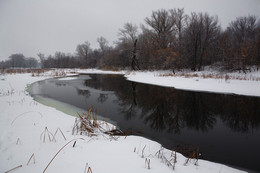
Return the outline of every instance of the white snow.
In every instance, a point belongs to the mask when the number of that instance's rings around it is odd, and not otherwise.
[[[61,81],[65,80],[63,81],[70,80],[78,79],[75,77],[63,77],[65,78],[60,78],[57,80],[63,80]]]
[[[187,165],[184,165],[186,158],[177,152],[177,161],[174,171],[171,167],[167,166],[166,159],[173,163],[172,151],[166,149],[162,149],[160,144],[142,137],[135,136],[121,137],[114,139],[107,135],[100,133],[96,136],[72,135],[72,131],[75,118],[53,108],[38,103],[30,96],[26,90],[26,86],[34,82],[48,78],[43,76],[34,77],[30,74],[8,74],[0,76],[0,172],[5,172],[18,166],[18,168],[9,172],[30,173],[43,172],[47,165],[58,151],[66,144],[70,141],[79,138],[84,140],[78,139],[75,147],[72,147],[74,141],[68,144],[55,158],[49,166],[46,171],[50,173],[65,172],[63,173],[80,172],[84,172],[87,162],[93,173],[97,173],[112,172],[116,173],[123,172],[136,173],[151,172],[165,172],[190,173],[194,172],[203,173],[214,172],[219,173],[244,172],[221,164],[200,160],[198,161],[198,165],[194,165],[195,160],[189,161]],[[199,81],[208,86],[201,89],[220,83],[217,88],[224,87],[229,84],[223,81],[214,82],[214,80],[207,82],[200,79],[197,81],[193,79],[171,78],[159,77],[150,72],[139,72],[135,74],[131,73],[126,76],[130,80],[139,81],[167,86],[172,86],[174,82],[179,87],[188,85],[186,89],[199,88]],[[255,87],[259,87],[259,82],[239,81],[239,89],[254,85],[245,92],[249,94],[251,88],[251,94],[257,94]],[[66,137],[66,142],[61,133],[57,133],[55,142],[49,140],[47,135],[44,143],[43,141],[45,126],[53,135],[59,127]],[[35,164],[32,159],[28,165],[26,164],[34,153]],[[150,159],[150,169],[146,168],[149,166],[144,162]],[[230,81],[231,86],[235,86],[236,82]],[[222,91],[229,92],[229,90],[221,89]],[[185,85],[180,82],[185,81]],[[241,83],[245,85],[240,87]],[[159,155],[158,150],[161,150]]]
[[[143,83],[156,85],[168,87],[173,87],[177,89],[206,92],[221,93],[234,94],[250,96],[260,96],[260,71],[244,74],[236,73],[232,73],[226,74],[230,77],[227,79],[225,79],[225,75],[221,78],[217,79],[211,78],[203,78],[203,74],[205,75],[212,74],[216,76],[215,72],[208,73],[208,71],[196,73],[187,73],[191,75],[198,74],[198,77],[185,77],[180,75],[172,76],[167,76],[168,73],[169,75],[169,71],[159,71],[155,72],[132,72],[125,75],[128,80]],[[166,76],[162,76],[165,75],[166,73]]]

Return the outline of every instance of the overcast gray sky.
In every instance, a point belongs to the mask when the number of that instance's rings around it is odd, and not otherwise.
[[[93,49],[99,47],[96,41],[97,37],[103,36],[109,41],[110,46],[117,38],[118,29],[122,27],[126,22],[131,22],[138,25],[144,22],[144,18],[151,15],[152,10],[178,8],[184,8],[186,13],[194,12],[207,12],[211,15],[218,15],[221,22],[222,27],[226,27],[230,21],[234,20],[239,16],[255,15],[260,17],[260,0],[0,0],[0,60],[4,60],[14,53],[22,53],[26,56],[37,57],[37,53],[41,52],[47,55],[52,54],[57,51],[68,53],[74,53],[77,44],[89,41]]]

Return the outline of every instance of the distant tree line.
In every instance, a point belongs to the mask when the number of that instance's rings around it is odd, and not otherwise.
[[[162,10],[153,11],[150,17],[145,18],[144,23],[140,27],[131,23],[127,23],[118,31],[118,38],[115,42],[115,46],[108,46],[108,41],[103,37],[98,38],[99,48],[93,50],[88,41],[84,43],[77,45],[76,50],[76,54],[72,55],[58,52],[53,55],[46,56],[43,54],[39,53],[40,60],[42,68],[72,68],[76,67],[85,68],[91,68],[95,67],[99,68],[120,69],[130,68],[134,70],[139,69],[170,69],[174,71],[188,68],[194,71],[199,71],[208,65],[218,65],[226,69],[233,70],[241,70],[245,72],[248,66],[254,65],[260,68],[260,21],[258,17],[254,16],[239,17],[232,21],[226,29],[222,30],[217,16],[211,16],[207,13],[196,13],[194,12],[189,15],[185,14],[184,9],[173,9],[169,10],[161,9]]]
[[[35,58],[31,57],[26,57],[22,54],[11,54],[13,55],[9,56],[9,59],[5,61],[1,61],[0,63],[0,67],[1,69],[8,68],[32,68],[39,67],[40,65],[39,63]]]

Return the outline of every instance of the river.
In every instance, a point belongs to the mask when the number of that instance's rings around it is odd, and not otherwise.
[[[81,75],[74,77],[70,80],[50,79],[38,82],[32,85],[29,93],[38,101],[57,108],[63,111],[66,109],[72,112],[87,111],[93,105],[97,111],[100,119],[108,121],[114,124],[123,131],[136,135],[142,136],[158,142],[164,147],[169,149],[176,150],[187,156],[193,151],[198,148],[200,152],[200,158],[229,165],[234,167],[239,168],[260,172],[259,155],[260,157],[260,98],[244,96],[198,92],[178,90],[171,88],[138,83],[128,81],[121,75],[106,75],[91,74],[87,75]],[[55,106],[57,101],[61,106]],[[63,103],[70,106],[62,106]]]

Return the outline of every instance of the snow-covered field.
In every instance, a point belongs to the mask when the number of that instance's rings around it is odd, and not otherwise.
[[[173,87],[177,89],[196,91],[208,92],[221,93],[234,94],[250,96],[260,96],[260,70],[245,74],[241,73],[217,74],[216,72],[212,72],[206,71],[185,73],[184,76],[180,73],[173,76],[169,76],[172,74],[168,71],[152,72],[132,72],[125,75],[128,80],[143,83],[158,85],[160,86]]]
[[[188,160],[178,152],[175,157],[175,153],[169,150],[162,148],[160,144],[142,137],[133,136],[113,138],[108,135],[98,132],[94,136],[78,135],[72,135],[72,131],[75,121],[75,117],[67,115],[53,108],[42,105],[34,101],[26,90],[27,85],[37,81],[49,78],[49,72],[44,76],[32,77],[32,74],[10,74],[0,75],[0,172],[9,172],[30,173],[43,172],[56,153],[62,148],[45,171],[54,173],[61,172],[67,173],[74,172],[88,172],[89,166],[93,173],[114,172],[136,172],[173,172],[186,173],[196,172],[203,173],[214,172],[218,173],[233,172],[243,172],[224,165],[201,160],[196,163],[196,159],[192,159],[185,163]],[[260,96],[259,81],[235,81],[231,80],[227,82],[219,80],[200,79],[188,79],[180,77],[173,78],[169,77],[160,77],[153,72],[138,72],[134,73],[122,72],[109,72],[123,74],[127,73],[127,79],[140,82],[169,86],[176,86],[175,83],[179,83],[177,87],[187,86],[183,89],[199,89],[215,88],[214,93],[218,89],[225,92],[240,93],[246,88],[245,95],[255,95]],[[55,141],[50,141],[45,127],[54,135],[58,127],[65,134],[66,141],[59,130],[55,136]],[[102,71],[90,70],[77,70],[65,70],[68,72],[79,72],[106,73]],[[224,88],[233,88],[237,83],[239,89],[235,90],[230,90]],[[204,88],[198,87],[199,83],[205,84]],[[73,148],[73,145],[76,138],[78,140]],[[181,80],[185,81],[182,85]],[[50,135],[51,140],[54,137]],[[176,157],[176,163],[173,163]],[[175,165],[174,171],[172,165]],[[112,128],[111,124],[108,128]]]

